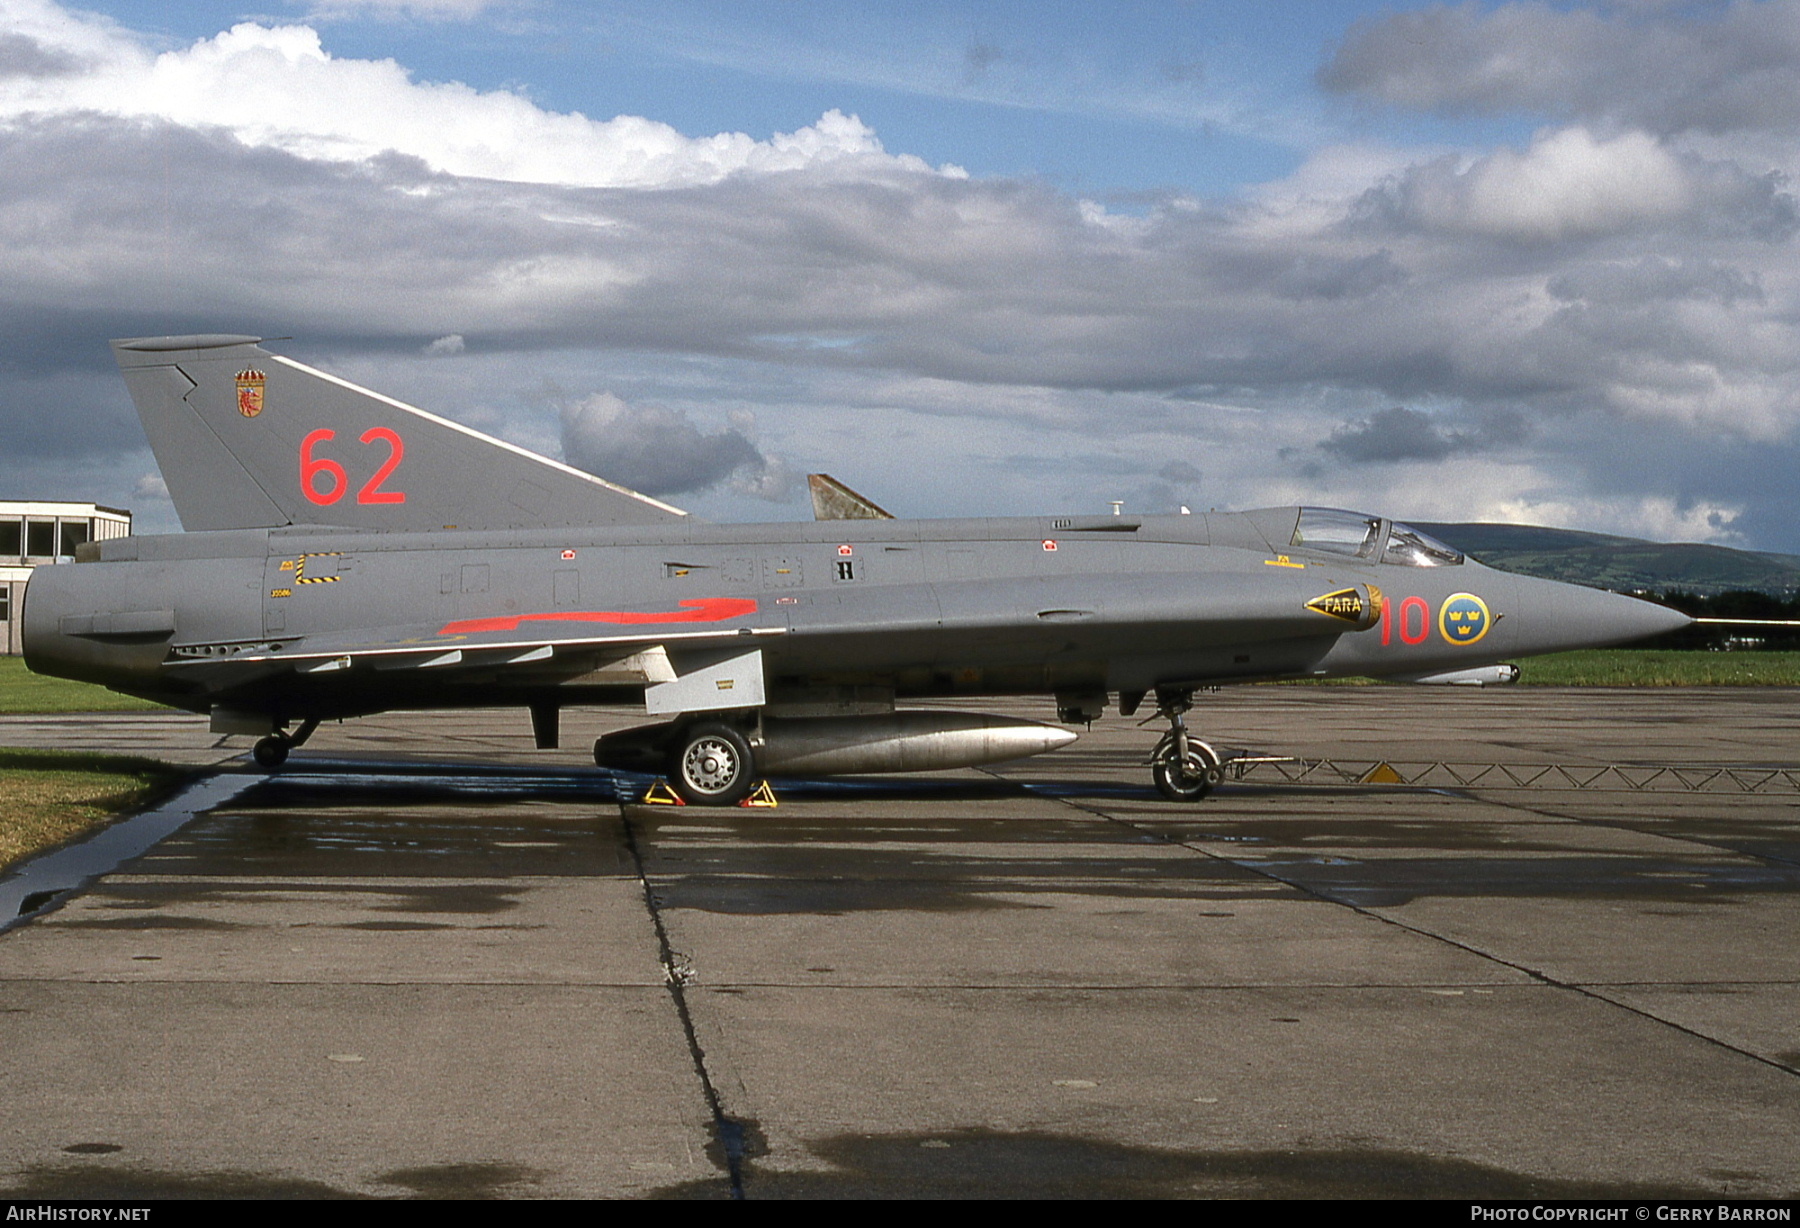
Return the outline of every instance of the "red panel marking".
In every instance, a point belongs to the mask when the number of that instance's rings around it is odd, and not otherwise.
[[[847,544],[838,546],[838,554],[843,557],[847,557],[853,555],[853,547]]]
[[[357,498],[358,504],[398,504],[407,502],[404,492],[381,489],[382,485],[402,461],[404,453],[404,442],[397,433],[385,427],[376,427],[369,430],[360,437],[360,442],[367,446],[378,440],[388,444],[390,450],[388,458],[359,492]]]
[[[331,459],[314,457],[313,450],[318,444],[335,439],[335,430],[322,428],[310,432],[302,441],[299,453],[300,486],[306,498],[317,505],[330,505],[342,497],[348,485],[348,477],[342,465]],[[315,477],[322,472],[333,483],[327,490],[321,491],[315,486]]]
[[[594,611],[562,611],[453,621],[445,625],[439,633],[444,635],[498,631],[514,631],[524,622],[580,622],[628,625],[656,625],[676,623],[716,622],[753,613],[759,608],[756,599],[717,598],[679,601],[682,610],[658,612]]]
[[[1042,542],[1042,549],[1048,552],[1054,552],[1058,550],[1058,543],[1054,540],[1047,539]]]
[[[315,447],[335,439],[335,430],[322,427],[307,434],[299,447],[299,473],[301,490],[307,499],[317,505],[327,506],[337,503],[346,493],[349,481],[345,468],[338,461],[314,455]],[[397,433],[385,427],[375,427],[365,432],[359,439],[365,445],[381,442],[388,444],[389,456],[357,493],[357,504],[373,505],[406,503],[406,495],[401,491],[381,489],[384,483],[401,463],[404,453],[404,442]],[[317,483],[321,474],[330,481],[329,487],[322,490]]]
[[[1412,596],[1403,600],[1400,606],[1398,621],[1400,640],[1409,645],[1416,645],[1424,642],[1429,636],[1431,618],[1429,605],[1423,598]],[[1410,628],[1411,617],[1415,612],[1418,617],[1418,625],[1416,633]]]

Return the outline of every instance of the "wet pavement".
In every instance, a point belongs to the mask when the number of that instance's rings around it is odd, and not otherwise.
[[[718,811],[622,804],[642,786],[585,766],[581,743],[627,719],[567,713],[565,751],[534,752],[522,712],[385,716],[326,728],[274,778],[229,760],[225,803],[0,940],[0,1051],[8,1054],[0,1190],[9,1195],[155,1195],[812,1197],[838,1195],[1789,1196],[1800,1184],[1800,803],[1784,796],[1230,783],[1199,807],[1162,803],[1140,763],[1156,731],[1111,717],[1066,751],[984,772],[781,788],[779,809]],[[1313,757],[1542,763],[1800,764],[1800,696],[1792,692],[1247,688],[1204,698],[1193,722],[1230,746]],[[0,744],[94,746],[216,764],[248,748],[189,718],[131,716],[0,721]],[[1042,717],[1037,705],[981,704]]]

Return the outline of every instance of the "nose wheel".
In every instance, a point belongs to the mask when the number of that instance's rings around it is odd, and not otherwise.
[[[1180,802],[1196,802],[1207,796],[1222,779],[1222,771],[1216,754],[1210,746],[1191,738],[1187,739],[1187,752],[1184,757],[1173,744],[1173,735],[1168,735],[1157,749],[1152,761],[1152,777],[1158,792],[1168,800]]]
[[[1212,746],[1188,734],[1182,717],[1189,704],[1182,700],[1164,704],[1159,713],[1170,721],[1171,727],[1158,744],[1151,758],[1153,782],[1159,793],[1168,800],[1178,802],[1197,802],[1212,792],[1222,779],[1221,759]]]

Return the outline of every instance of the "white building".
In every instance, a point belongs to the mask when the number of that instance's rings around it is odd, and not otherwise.
[[[132,521],[131,512],[89,503],[33,501],[0,501],[0,654],[18,654],[21,650],[21,619],[25,589],[34,567],[72,561],[78,548],[85,543],[130,535]]]

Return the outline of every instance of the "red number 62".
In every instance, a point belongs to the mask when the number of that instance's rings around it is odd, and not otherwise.
[[[332,505],[342,498],[349,485],[348,475],[341,464],[331,459],[313,455],[316,445],[335,439],[335,430],[322,428],[311,432],[302,441],[299,452],[299,473],[301,490],[307,499],[317,505]],[[400,464],[404,455],[404,445],[400,436],[390,428],[376,427],[365,432],[359,439],[367,446],[379,440],[389,445],[389,456],[357,493],[357,504],[397,504],[406,502],[405,493],[395,490],[383,490],[382,485]],[[326,489],[319,489],[318,478],[322,474],[330,480]]]

